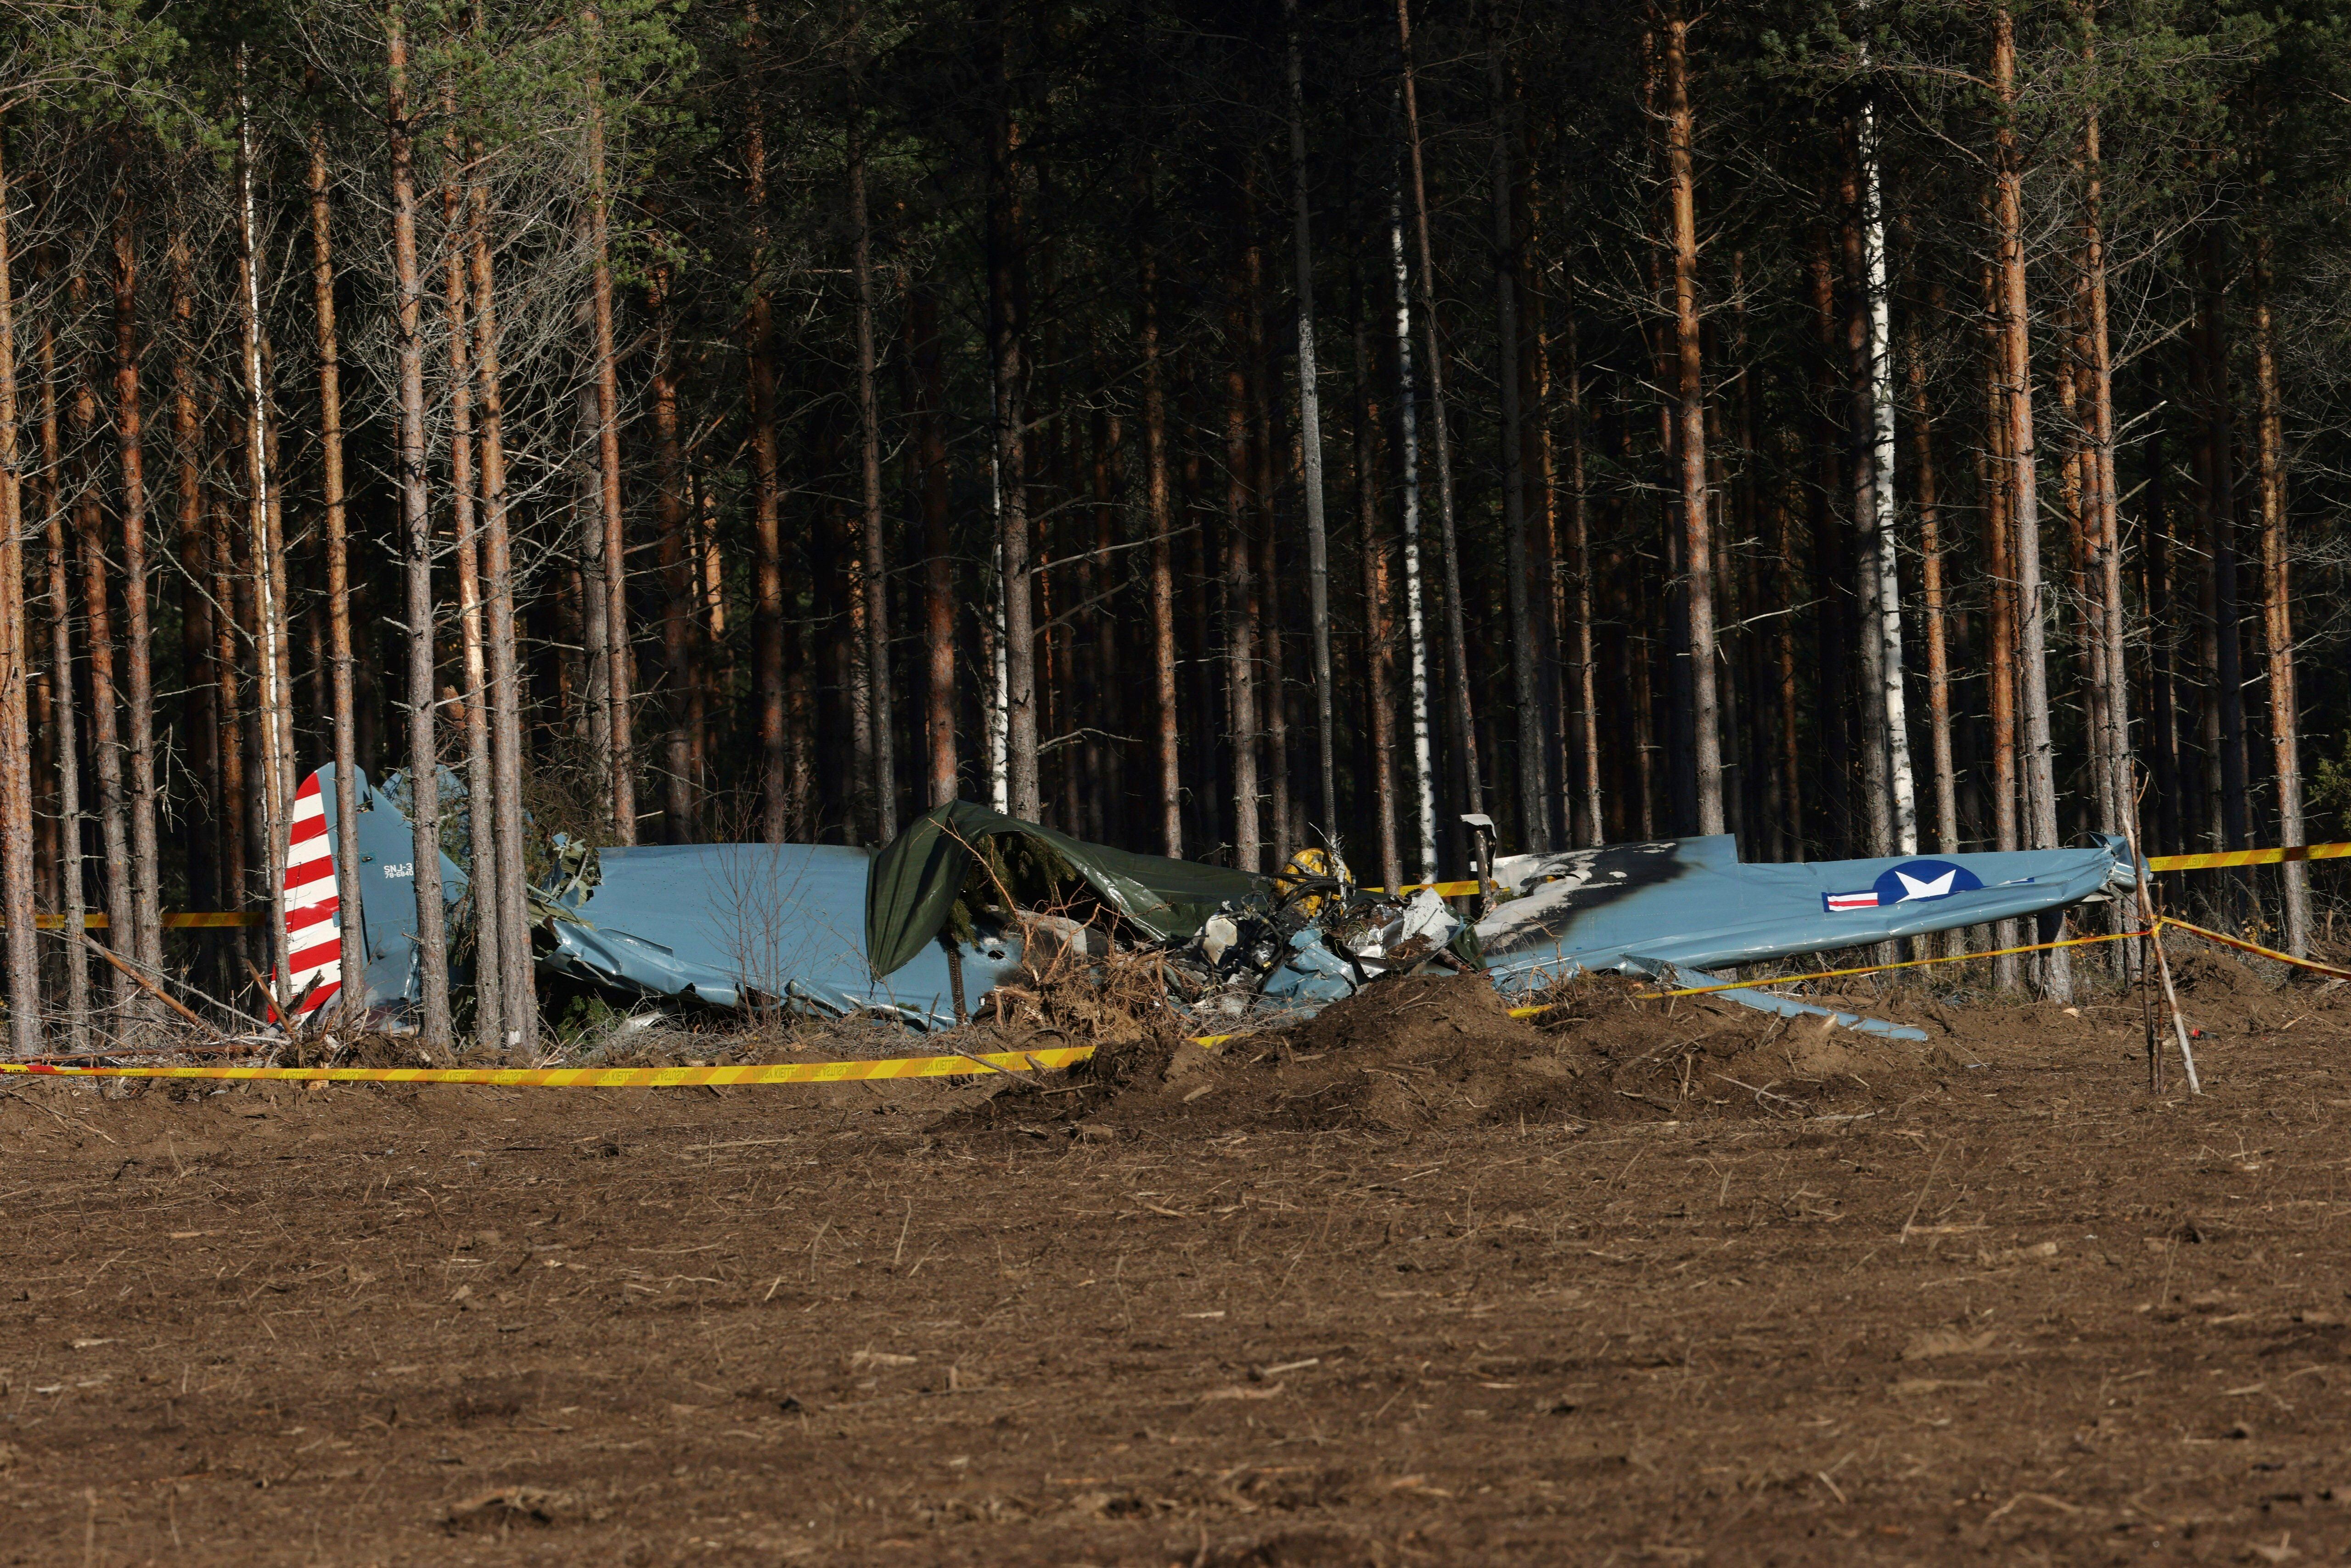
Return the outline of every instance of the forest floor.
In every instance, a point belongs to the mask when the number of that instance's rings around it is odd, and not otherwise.
[[[2231,963],[2189,965],[2207,1093],[2149,1092],[2137,1004],[1949,1008],[1911,992],[1866,1004],[1929,1029],[1925,1048],[1593,988],[1546,1019],[1511,1021],[1477,979],[1381,986],[1286,1039],[1243,1041],[1222,1058],[1131,1043],[1090,1074],[1041,1081],[641,1092],[349,1087],[116,1094],[59,1082],[0,1084],[0,1559],[21,1563],[711,1563],[1282,1564],[1471,1563],[2302,1562],[2350,1552],[2351,988],[2271,989]]]

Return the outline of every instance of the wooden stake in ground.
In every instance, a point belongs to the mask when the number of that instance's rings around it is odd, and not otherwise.
[[[2160,922],[2154,906],[2145,859],[2138,852],[2137,790],[2133,790],[2134,807],[2125,819],[2126,843],[2133,859],[2137,894],[2140,915],[2154,952],[2157,966],[2190,1094],[2200,1094],[2201,1090],[2189,1040],[2162,940]],[[2159,1090],[2161,1084],[2159,1054],[2150,1052],[2150,1088]]]

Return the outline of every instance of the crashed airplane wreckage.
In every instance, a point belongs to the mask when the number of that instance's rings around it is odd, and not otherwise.
[[[1048,950],[1096,961],[1114,952],[1158,952],[1172,1002],[1216,1029],[1309,1012],[1385,975],[1437,967],[1485,971],[1505,993],[1528,993],[1581,972],[1623,971],[1680,985],[1719,985],[1714,969],[2029,916],[2051,923],[2066,907],[2132,888],[2136,873],[2119,838],[2062,850],[1745,865],[1729,834],[1499,858],[1490,867],[1495,902],[1480,920],[1463,922],[1431,890],[1403,896],[1355,887],[1320,851],[1302,852],[1281,874],[1265,875],[1099,846],[961,801],[929,811],[883,848],[730,843],[590,849],[557,841],[554,868],[530,894],[536,967],[542,978],[617,998],[881,1016],[924,1030],[955,1023]],[[298,796],[284,894],[292,964],[280,970],[304,1015],[332,1004],[348,983],[378,1022],[398,1027],[420,998],[413,835],[402,779],[357,779],[358,841],[347,851],[334,833],[332,768],[320,768]],[[337,931],[335,864],[356,853],[365,953],[347,965]],[[1729,989],[1725,998],[1776,1013],[1834,1016],[1847,1026],[1912,1039],[1918,1032],[1752,990]],[[467,894],[465,867],[442,855],[442,895],[455,911]],[[444,773],[444,798],[463,812],[463,789]]]

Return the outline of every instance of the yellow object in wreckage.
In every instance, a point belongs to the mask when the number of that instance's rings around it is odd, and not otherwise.
[[[1288,901],[1301,882],[1334,879],[1346,887],[1353,884],[1352,873],[1343,861],[1320,846],[1295,851],[1273,883],[1278,896]],[[1331,894],[1319,893],[1297,898],[1291,905],[1301,915],[1311,919],[1319,914]]]

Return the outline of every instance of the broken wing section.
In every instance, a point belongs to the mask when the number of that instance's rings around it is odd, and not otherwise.
[[[1522,987],[1587,969],[1709,968],[1872,944],[1983,923],[2043,915],[2132,883],[2132,866],[2119,839],[2064,850],[1881,858],[1807,863],[1741,864],[1731,836],[1720,836],[1503,858],[1495,863],[1496,877],[1515,895],[1478,925],[1487,961],[1505,987]]]
[[[862,1011],[886,1013],[921,1028],[953,1024],[957,1009],[947,955],[935,940],[925,943],[888,973],[875,977],[865,959],[866,904],[871,853],[863,849],[820,845],[724,843],[603,849],[596,852],[593,883],[578,876],[554,889],[543,931],[552,943],[538,957],[539,969],[626,995],[680,998],[727,1009],[761,1001],[835,1016]],[[983,934],[959,948],[966,1009],[1019,966],[1020,943]]]

